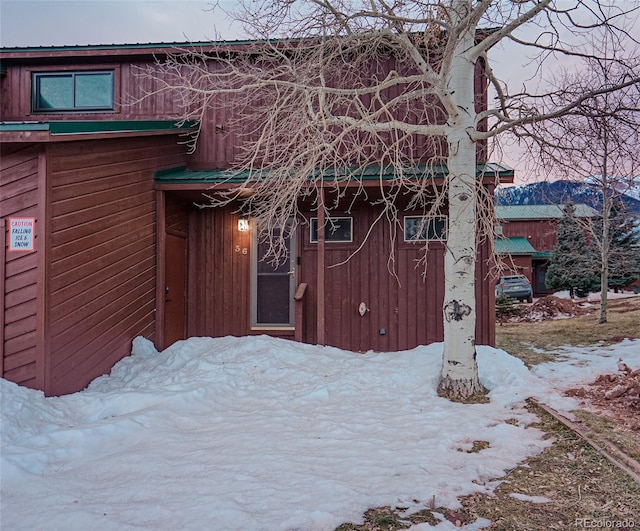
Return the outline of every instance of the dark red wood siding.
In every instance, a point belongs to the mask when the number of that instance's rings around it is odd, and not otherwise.
[[[393,264],[389,262],[391,226],[385,221],[373,223],[380,213],[380,208],[362,205],[347,215],[353,217],[354,242],[350,243],[326,243],[325,298],[325,335],[327,344],[354,351],[396,351],[443,340],[442,306],[444,298],[444,249],[442,243],[432,243],[427,256],[426,271],[424,263],[419,262],[423,255],[420,245],[403,242],[402,229],[398,227]],[[249,234],[237,231],[237,217],[232,207],[222,208],[190,209],[189,280],[189,299],[188,336],[220,336],[265,333],[282,337],[293,337],[293,331],[252,330],[250,326],[251,238]],[[308,284],[303,301],[303,342],[317,343],[316,325],[318,296],[317,275],[317,244],[309,242],[309,225],[301,225],[297,235],[299,263],[297,281]],[[495,344],[493,287],[480,280],[477,284],[477,340],[479,344]],[[486,278],[490,253],[489,245],[483,245],[479,251],[478,278]],[[354,254],[373,224],[373,229],[366,244]],[[360,317],[358,309],[362,301],[370,310]],[[306,216],[311,217],[316,214],[307,211]]]
[[[178,145],[175,136],[53,144],[49,146],[50,214],[51,233],[48,278],[48,314],[49,360],[47,394],[63,394],[81,389],[95,377],[107,372],[120,359],[130,353],[131,340],[139,334],[153,339],[155,328],[156,252],[154,170],[174,167],[184,161],[184,148]]]
[[[179,98],[167,93],[144,97],[158,89],[158,82],[140,74],[143,69],[154,64],[156,59],[143,50],[119,51],[118,55],[107,50],[92,55],[76,56],[71,49],[66,56],[44,53],[38,61],[10,58],[3,60],[8,66],[2,80],[0,114],[0,121],[95,120],[143,120],[180,118],[183,111],[179,105]],[[84,69],[109,69],[115,72],[115,110],[107,112],[77,113],[32,113],[31,108],[31,77],[33,72],[39,72]],[[240,110],[236,108],[225,97],[214,100],[214,105],[208,109],[202,125],[198,148],[191,158],[189,164],[192,169],[226,168],[236,159],[242,143],[258,132],[250,124],[247,130],[242,130],[245,120],[241,120]],[[478,93],[476,108],[480,111],[486,104],[486,78],[480,61],[476,68],[475,88]],[[371,66],[371,72],[362,72],[362,76],[377,77],[398,66],[393,58],[386,58]],[[425,137],[416,137],[413,149],[417,158],[431,156],[434,144]],[[413,109],[408,109],[404,120],[419,122],[421,114]],[[486,141],[480,141],[478,145],[477,156],[479,161],[484,161]],[[220,68],[220,63],[212,59],[207,67],[213,72]],[[428,112],[435,116],[439,105],[427,103]],[[397,97],[401,91],[399,87],[385,92],[390,97]],[[446,142],[441,140],[438,150],[443,154],[446,150]]]
[[[511,255],[503,257],[503,264],[509,270],[504,272],[504,274],[522,274],[526,276],[532,284],[532,286],[534,285],[532,261],[531,255]]]
[[[557,226],[558,220],[542,220],[502,221],[503,236],[507,237],[526,237],[536,251],[552,251],[557,241]]]
[[[167,94],[143,99],[144,93],[155,90],[155,84],[149,79],[136,75],[138,69],[153,63],[153,57],[122,57],[121,62],[117,62],[111,57],[94,57],[81,60],[73,56],[69,58],[46,58],[39,62],[19,62],[14,65],[12,61],[7,62],[11,66],[3,76],[1,86],[0,121],[13,121],[36,120],[40,121],[57,120],[133,120],[171,119],[180,113],[177,99]],[[114,91],[115,111],[86,113],[78,112],[54,113],[48,112],[32,113],[31,108],[31,77],[34,72],[89,70],[96,69],[114,70]]]
[[[189,304],[188,335],[224,336],[229,335],[242,336],[251,334],[250,321],[250,282],[251,238],[250,233],[237,231],[237,215],[233,213],[233,207],[225,208],[208,208],[190,211],[189,274]]]
[[[44,171],[41,147],[30,145],[0,145],[0,226],[2,247],[0,251],[0,316],[4,316],[0,339],[2,377],[29,387],[38,387],[43,384],[37,370],[37,333],[39,313],[38,294],[38,261],[42,258],[45,236],[40,230],[44,225],[39,206],[39,189],[42,185],[40,177]],[[9,217],[36,217],[36,250],[32,252],[8,252],[8,221]]]

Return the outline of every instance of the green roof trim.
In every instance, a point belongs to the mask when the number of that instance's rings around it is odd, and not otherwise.
[[[495,242],[495,249],[498,254],[521,255],[535,255],[537,252],[533,246],[530,243],[526,237],[511,237],[509,238],[497,238]]]
[[[195,127],[194,123],[179,124],[171,120],[145,120],[141,121],[137,120],[123,121],[116,120],[112,121],[85,121],[65,120],[50,122],[50,130],[52,135],[63,134],[82,134],[110,132],[146,132],[151,131],[193,129]]]
[[[0,123],[0,132],[49,131],[51,135],[92,134],[105,133],[146,132],[177,130],[190,130],[198,127],[196,122],[179,123],[171,120],[61,120],[57,121],[37,122],[8,122]]]
[[[49,131],[49,123],[23,122],[5,122],[0,124],[0,132],[18,132],[41,131]]]
[[[203,184],[211,185],[223,183],[244,183],[252,173],[246,170],[240,171],[225,169],[194,171],[188,170],[185,166],[173,169],[158,171],[153,175],[157,184]],[[385,180],[392,180],[397,176],[395,168],[372,165],[361,168],[355,168],[351,170],[341,170],[337,179],[347,181],[354,177],[362,181]],[[513,169],[493,163],[477,165],[477,177],[497,177],[504,178],[513,177]],[[413,169],[406,168],[405,174],[417,177],[444,178],[447,174],[447,168],[443,164],[429,168],[422,166]],[[335,169],[328,169],[323,172],[323,180],[336,180]],[[255,180],[259,180],[263,172],[259,169],[253,172]]]
[[[550,259],[553,255],[552,251],[536,251],[532,256],[532,258],[541,259]]]

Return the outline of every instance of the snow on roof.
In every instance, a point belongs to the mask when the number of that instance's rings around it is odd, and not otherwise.
[[[563,217],[564,213],[562,205],[499,205],[495,207],[498,219],[507,220],[527,220],[550,219],[559,219]],[[598,214],[594,209],[585,204],[575,204],[575,212],[577,217],[593,217]]]

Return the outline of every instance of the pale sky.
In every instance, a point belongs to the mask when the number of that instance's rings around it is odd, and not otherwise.
[[[0,0],[0,46],[7,47],[98,44],[119,44],[211,40],[221,36],[225,39],[242,38],[240,30],[234,30],[219,8],[212,13],[213,2],[205,0]],[[236,3],[232,0],[223,0],[218,3],[225,7],[231,7]]]
[[[223,9],[233,9],[236,0],[0,0],[0,47],[17,47],[98,44],[126,44],[139,43],[201,41],[221,39],[243,39],[242,29],[226,18]],[[520,65],[514,64],[513,57],[501,61],[517,72]],[[500,70],[500,51],[496,50],[497,66]],[[222,8],[212,9],[215,3]]]

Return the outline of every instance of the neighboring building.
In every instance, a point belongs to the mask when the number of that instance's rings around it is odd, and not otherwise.
[[[496,215],[499,223],[496,233],[496,253],[502,256],[504,262],[512,271],[526,275],[531,282],[533,288],[534,296],[544,295],[549,293],[545,286],[545,278],[547,266],[557,239],[557,231],[558,221],[565,215],[561,205],[514,205],[512,206],[496,206]],[[577,204],[575,212],[578,217],[592,217],[596,216],[596,211],[587,205]]]
[[[442,305],[444,243],[433,242],[427,256],[429,266],[426,280],[415,266],[421,255],[421,242],[406,241],[402,235],[394,243],[396,277],[388,272],[391,241],[387,225],[378,224],[370,231],[381,207],[373,204],[380,178],[371,178],[370,196],[331,214],[339,228],[324,243],[316,241],[317,220],[311,204],[300,204],[303,215],[310,220],[290,241],[291,262],[274,269],[259,260],[263,254],[254,230],[236,213],[238,206],[196,209],[194,202],[206,202],[205,194],[220,182],[238,147],[234,135],[223,134],[231,119],[228,108],[211,109],[195,152],[188,155],[182,135],[190,126],[178,127],[170,120],[179,114],[176,101],[165,97],[141,99],[149,81],[135,76],[133,69],[153,64],[175,48],[166,44],[1,49],[0,318],[1,376],[53,396],[80,390],[130,352],[131,341],[140,334],[152,340],[160,350],[183,337],[267,334],[358,351],[394,351],[443,340]],[[477,337],[480,344],[494,344],[494,294],[488,279],[489,244],[479,249],[477,294]],[[497,176],[505,182],[513,178],[513,172],[479,159],[487,187],[491,189]],[[402,217],[407,241],[421,212],[405,211]],[[486,105],[486,84],[479,68],[480,107]],[[336,266],[359,247],[359,252],[343,265]],[[206,51],[212,43],[193,43]],[[225,43],[226,47],[243,46],[243,43]]]

